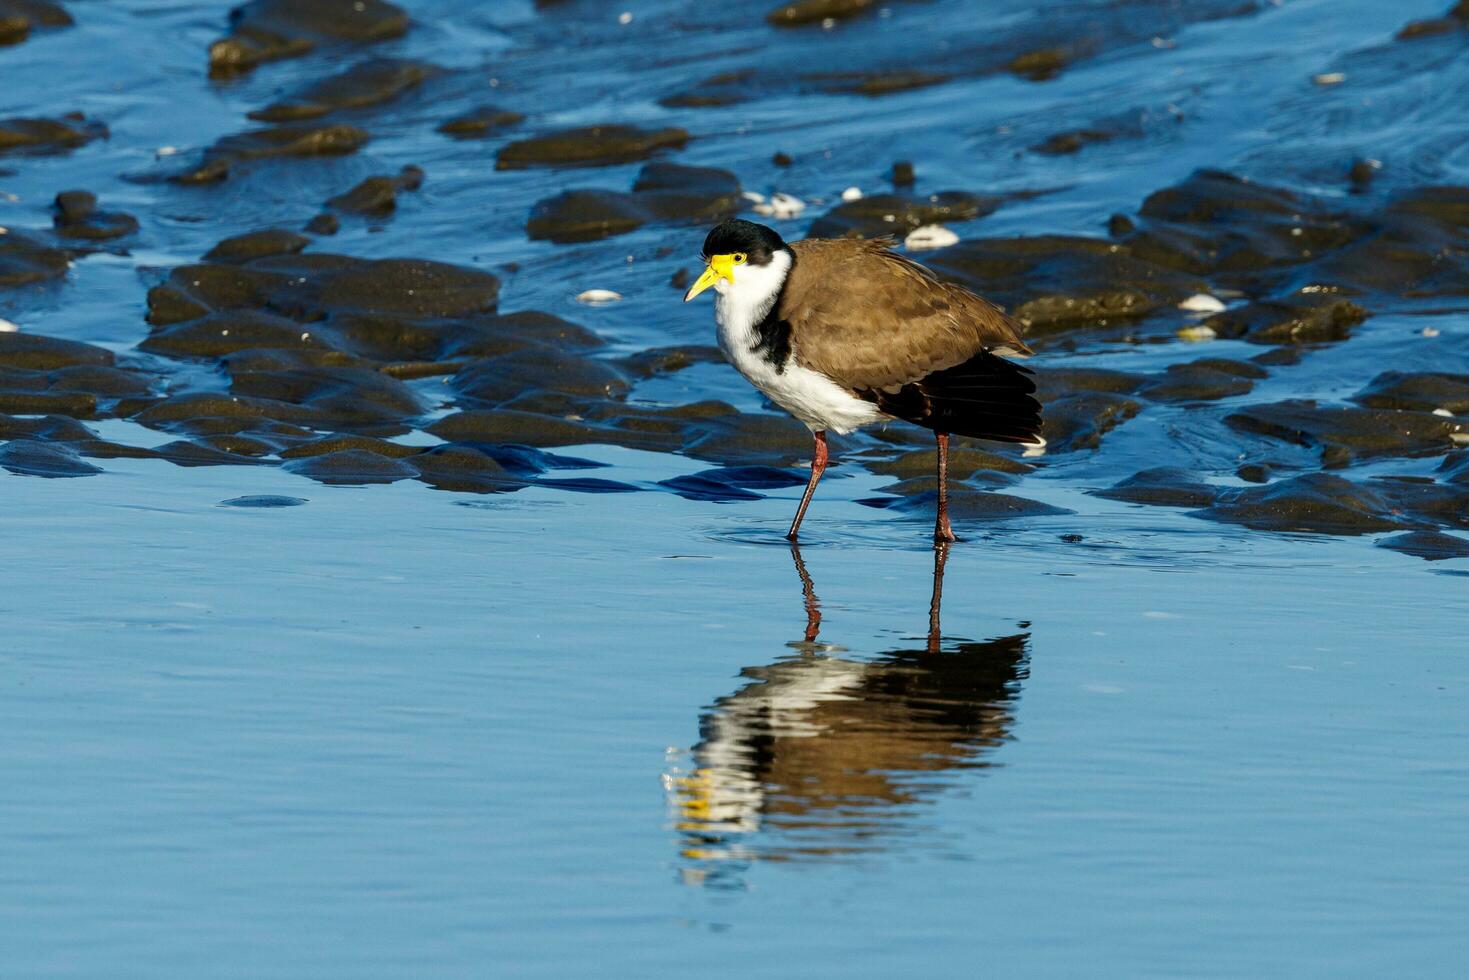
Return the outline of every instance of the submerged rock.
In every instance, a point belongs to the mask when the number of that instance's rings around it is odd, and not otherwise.
[[[810,237],[871,237],[885,235],[903,236],[922,226],[969,220],[989,214],[998,208],[1003,199],[956,191],[948,191],[924,196],[908,194],[877,194],[843,202],[812,224]]]
[[[310,242],[309,238],[291,231],[282,229],[269,229],[236,236],[222,240],[203,256],[204,260],[224,262],[244,262],[268,256],[295,254],[303,250]]]
[[[1360,392],[1352,397],[1352,401],[1371,408],[1423,411],[1445,410],[1456,415],[1469,413],[1469,374],[1454,374],[1439,372],[1410,373],[1397,371],[1389,371],[1378,375]]]
[[[1296,293],[1281,299],[1256,302],[1209,317],[1202,325],[1214,331],[1217,336],[1227,339],[1240,339],[1259,344],[1296,344],[1332,342],[1348,339],[1351,329],[1369,317],[1367,310],[1350,300],[1324,293]]]
[[[1392,513],[1392,507],[1383,497],[1371,490],[1334,475],[1317,472],[1263,486],[1223,492],[1211,508],[1195,512],[1196,516],[1244,525],[1253,529],[1271,531],[1292,531],[1352,535],[1399,529],[1409,525]]]
[[[733,173],[713,168],[688,167],[669,163],[650,163],[642,169],[630,193],[596,189],[573,189],[537,203],[526,226],[529,238],[564,243],[589,241],[626,233],[654,221],[693,221],[711,224],[737,213],[741,205],[740,185]]]
[[[1469,539],[1434,531],[1415,531],[1389,537],[1377,542],[1378,546],[1430,561],[1436,561],[1469,557]]]
[[[1126,246],[1103,239],[1063,236],[1037,236],[1011,239],[969,239],[935,255],[929,264],[942,274],[1007,307],[1011,313],[1041,336],[1067,330],[1135,320],[1159,309],[1170,309],[1182,300],[1207,288],[1202,279],[1137,257]]]
[[[502,129],[518,124],[525,119],[523,114],[491,105],[477,107],[469,112],[446,121],[437,127],[437,131],[457,139],[483,139]]]
[[[831,20],[842,20],[857,16],[875,7],[878,0],[795,0],[772,9],[766,16],[766,21],[777,27],[796,27]]]
[[[349,449],[290,461],[282,467],[290,472],[330,485],[356,485],[389,483],[417,477],[420,471],[408,461],[389,458],[373,452]]]
[[[75,22],[62,6],[49,0],[0,0],[0,46],[19,44],[37,30],[69,27]]]
[[[646,159],[662,150],[681,147],[689,140],[689,133],[679,128],[647,130],[628,125],[608,124],[564,130],[511,143],[501,149],[496,160],[496,169],[522,169],[534,167],[590,167],[633,162]]]
[[[58,193],[54,203],[56,213],[52,223],[60,237],[100,241],[123,237],[138,230],[138,221],[130,215],[119,212],[105,212],[97,210],[97,197],[90,192],[77,190]]]
[[[368,177],[350,190],[327,201],[328,206],[342,212],[349,212],[371,217],[384,217],[396,210],[398,193],[402,191],[417,191],[422,185],[425,175],[421,168],[409,164],[395,177],[382,176]]]
[[[1096,392],[1067,396],[1044,404],[1042,435],[1047,441],[1047,453],[1054,453],[1097,448],[1105,434],[1135,416],[1141,409],[1141,403],[1121,395]]]
[[[0,366],[36,370],[49,370],[81,365],[112,366],[116,357],[110,350],[85,343],[24,333],[0,333]]]
[[[225,506],[245,508],[260,508],[264,509],[297,506],[309,503],[305,498],[276,495],[248,495],[229,499],[220,502],[220,506]]]
[[[108,135],[107,127],[99,122],[89,121],[82,113],[72,112],[56,118],[29,118],[23,117],[0,119],[0,155],[14,154],[40,155],[66,152]]]
[[[65,277],[70,259],[64,251],[54,248],[31,236],[14,230],[0,231],[0,288],[13,288]],[[0,332],[0,337],[8,335]]]
[[[1161,377],[1142,387],[1137,393],[1153,401],[1172,402],[1208,401],[1243,395],[1251,391],[1255,381],[1267,377],[1268,372],[1254,364],[1217,358],[1208,358],[1186,363],[1170,365]]]
[[[248,118],[268,122],[288,122],[319,118],[335,111],[367,108],[391,102],[444,70],[427,62],[385,58],[377,58],[362,62],[337,75],[310,83],[268,107],[250,112]]]
[[[1385,456],[1418,456],[1445,453],[1453,446],[1452,435],[1464,429],[1462,423],[1429,413],[1321,405],[1310,400],[1288,400],[1283,402],[1240,409],[1225,418],[1225,423],[1237,431],[1261,435],[1305,446],[1318,446],[1343,452],[1350,458],[1362,459]]]
[[[0,446],[0,467],[17,474],[47,478],[59,478],[89,476],[102,472],[101,468],[82,459],[73,449],[66,446],[23,439],[16,439]]]
[[[1141,471],[1109,488],[1095,491],[1096,495],[1105,498],[1141,504],[1176,507],[1206,507],[1213,503],[1221,490],[1202,481],[1192,472],[1176,467],[1159,467]]]
[[[215,42],[209,48],[210,75],[223,76],[250,70],[264,62],[302,56],[324,43],[371,43],[400,36],[407,32],[409,18],[402,9],[383,0],[252,0],[230,11],[230,35]]]
[[[245,132],[225,137],[206,150],[197,164],[172,175],[170,179],[181,184],[209,184],[228,179],[235,165],[241,162],[278,157],[303,157],[323,155],[343,155],[353,153],[366,143],[370,137],[365,131],[349,125],[289,125]]]

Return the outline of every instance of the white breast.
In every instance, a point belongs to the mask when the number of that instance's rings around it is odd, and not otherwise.
[[[736,267],[736,283],[718,282],[716,308],[719,346],[728,360],[752,385],[812,430],[844,434],[886,417],[871,403],[857,397],[822,374],[801,366],[789,355],[783,364],[772,364],[757,347],[761,338],[755,328],[765,317],[778,296],[791,262],[789,252],[777,252],[769,265],[762,267],[750,265]]]

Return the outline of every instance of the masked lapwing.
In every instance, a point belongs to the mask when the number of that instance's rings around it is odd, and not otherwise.
[[[893,239],[810,239],[788,244],[770,227],[739,219],[723,222],[709,233],[702,249],[707,268],[685,295],[685,302],[714,287],[719,344],[729,362],[755,387],[813,431],[814,447],[809,481],[787,536],[794,540],[828,460],[826,432],[845,434],[872,423],[900,419],[931,429],[936,434],[938,498],[935,540],[954,540],[947,511],[947,453],[950,434],[1040,447],[1041,416],[1030,371],[1006,358],[1032,354],[1021,338],[1022,326],[996,306],[962,287],[941,281],[926,268],[895,252]]]

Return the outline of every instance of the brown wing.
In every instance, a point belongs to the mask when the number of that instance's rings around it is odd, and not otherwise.
[[[796,269],[787,281],[777,312],[779,317],[797,326],[792,349],[797,362],[854,389],[890,390],[968,361],[984,350],[1024,355],[1032,353],[1021,339],[1021,325],[988,301],[958,286],[941,282],[929,270],[892,251],[893,239],[863,241],[810,239],[790,245],[796,257]]]

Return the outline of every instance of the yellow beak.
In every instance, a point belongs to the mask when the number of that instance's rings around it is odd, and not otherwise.
[[[721,278],[733,282],[734,257],[730,255],[716,255],[710,258],[708,265],[701,276],[686,293],[684,297],[684,302],[688,302],[715,284]]]

